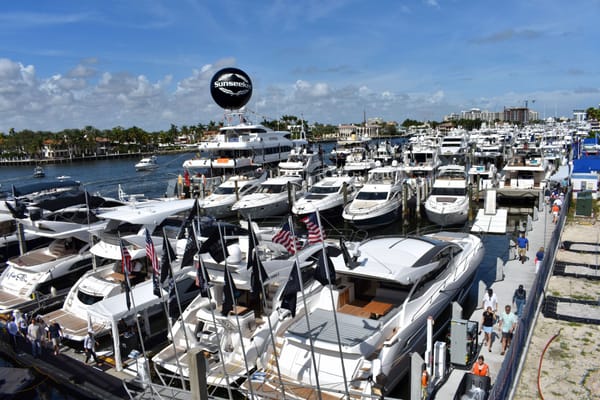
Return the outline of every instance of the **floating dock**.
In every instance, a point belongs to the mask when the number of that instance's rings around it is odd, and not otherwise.
[[[507,225],[508,211],[507,209],[498,209],[496,205],[496,190],[487,190],[484,203],[484,209],[479,209],[476,217],[471,229],[471,233],[486,233],[505,234]]]

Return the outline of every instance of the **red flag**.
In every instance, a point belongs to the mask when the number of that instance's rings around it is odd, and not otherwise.
[[[280,231],[275,234],[272,238],[272,242],[283,245],[289,253],[294,254],[295,252],[295,248],[292,233],[291,235],[290,227],[287,221],[282,227]]]
[[[324,238],[324,235],[321,230],[319,226],[316,213],[311,213],[311,214],[301,219],[301,222],[305,223],[308,231],[308,243],[311,244],[322,242]]]
[[[120,240],[120,244],[122,259],[122,273],[126,273],[126,270],[129,275],[132,271],[132,267],[131,256],[129,252],[125,246],[122,240]]]

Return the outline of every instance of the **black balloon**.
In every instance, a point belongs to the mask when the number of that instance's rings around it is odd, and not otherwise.
[[[211,95],[214,101],[221,107],[227,109],[238,109],[244,106],[249,101],[252,94],[252,83],[250,77],[242,70],[235,68],[225,68],[218,71],[213,77],[210,84]]]

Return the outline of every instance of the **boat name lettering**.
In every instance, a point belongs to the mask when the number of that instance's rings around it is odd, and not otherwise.
[[[23,273],[17,273],[14,272],[10,273],[9,277],[11,280],[27,282],[27,275]]]
[[[251,89],[251,84],[247,82],[229,81],[215,81],[213,85],[217,88],[224,87],[239,87],[247,89]]]

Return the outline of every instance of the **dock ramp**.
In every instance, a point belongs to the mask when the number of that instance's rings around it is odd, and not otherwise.
[[[502,234],[506,233],[508,210],[506,209],[496,209],[496,190],[487,190],[483,209],[479,209],[476,217],[471,229],[471,233],[493,233]]]

